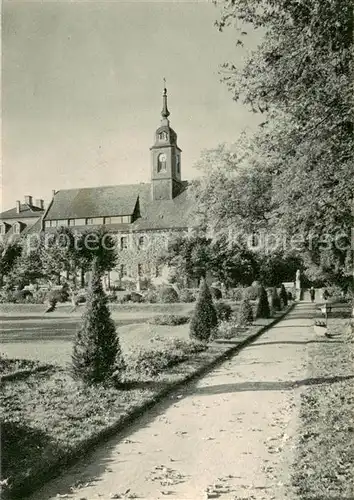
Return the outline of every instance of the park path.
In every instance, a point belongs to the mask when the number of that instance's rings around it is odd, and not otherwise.
[[[152,499],[164,498],[197,500],[207,498],[206,491],[219,495],[210,497],[223,499],[284,500],[291,497],[289,468],[292,463],[299,408],[299,391],[306,378],[307,342],[313,340],[313,318],[314,306],[301,302],[287,316],[248,347],[200,380],[189,385],[147,413],[126,433],[112,439],[84,461],[74,466],[64,475],[49,483],[32,496],[32,500],[52,500],[62,498],[95,500],[115,498],[130,489],[128,495],[136,494],[139,498]]]

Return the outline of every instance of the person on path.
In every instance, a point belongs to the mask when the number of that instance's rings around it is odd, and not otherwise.
[[[325,289],[323,292],[322,296],[324,301],[328,301],[327,300],[329,296],[329,294],[327,290]]]
[[[315,299],[315,290],[313,286],[311,286],[310,290],[310,294],[311,302],[313,303]]]

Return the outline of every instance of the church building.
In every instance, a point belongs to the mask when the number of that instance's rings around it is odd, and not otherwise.
[[[41,231],[51,232],[60,227],[71,227],[73,231],[86,232],[91,229],[104,227],[115,235],[118,252],[118,269],[109,276],[110,284],[120,284],[123,280],[142,281],[146,279],[164,280],[163,274],[166,270],[157,269],[156,256],[173,233],[190,230],[195,223],[191,220],[191,202],[188,197],[188,183],[182,180],[181,167],[181,150],[177,143],[177,135],[170,125],[167,101],[167,91],[165,87],[163,94],[163,104],[161,114],[161,123],[155,133],[154,142],[151,148],[151,183],[146,183],[61,190],[53,192],[53,198],[43,216]]]

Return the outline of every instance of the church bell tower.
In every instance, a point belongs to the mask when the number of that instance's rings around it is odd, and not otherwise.
[[[165,86],[163,93],[163,107],[161,113],[162,118],[160,127],[155,131],[155,140],[154,145],[150,148],[152,161],[151,181],[152,197],[153,200],[171,200],[178,195],[181,190],[182,185],[181,180],[181,150],[177,145],[177,135],[170,125],[168,118],[170,114],[167,105],[167,90]]]

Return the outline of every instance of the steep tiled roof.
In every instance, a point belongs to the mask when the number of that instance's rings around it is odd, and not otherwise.
[[[55,196],[52,204],[44,220],[59,219],[104,217],[133,214],[136,203],[139,203],[140,217],[131,224],[113,224],[107,227],[113,230],[150,230],[187,228],[194,225],[190,213],[192,206],[191,201],[188,196],[187,182],[183,182],[183,188],[180,194],[171,200],[151,200],[151,184],[148,183],[67,190],[59,191]],[[85,225],[85,229],[90,228]]]
[[[0,213],[0,219],[13,219],[24,218],[41,217],[44,212],[44,210],[39,207],[33,206],[31,206],[27,204],[21,204],[20,209],[20,213],[17,213],[17,211],[16,207]]]
[[[132,215],[138,198],[140,185],[127,185],[74,189],[64,190],[58,191],[54,197],[53,202],[48,212],[45,217],[46,220],[55,219],[82,218],[86,218],[108,216],[115,216]]]

